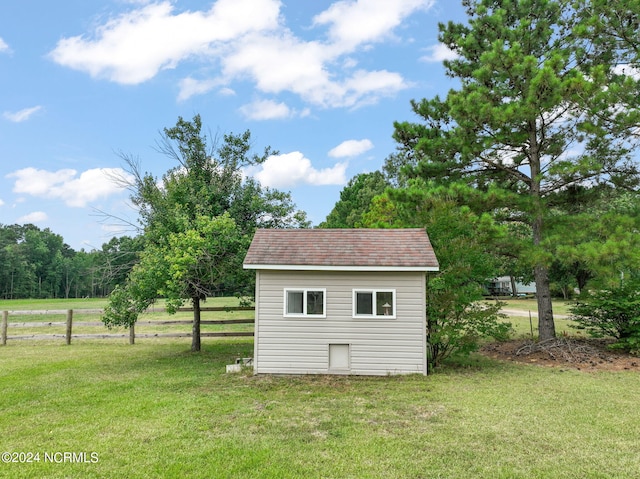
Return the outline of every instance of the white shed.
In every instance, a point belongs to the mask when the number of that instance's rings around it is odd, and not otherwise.
[[[425,229],[263,229],[257,231],[245,259],[244,269],[256,269],[256,310],[254,360],[254,373],[383,375],[394,374],[427,373],[426,356],[426,273],[438,270],[438,264]]]

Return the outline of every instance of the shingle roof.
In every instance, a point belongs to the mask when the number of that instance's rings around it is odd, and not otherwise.
[[[257,230],[244,261],[244,267],[248,269],[292,269],[403,270],[434,271],[438,269],[438,263],[425,229],[411,229],[261,229]]]

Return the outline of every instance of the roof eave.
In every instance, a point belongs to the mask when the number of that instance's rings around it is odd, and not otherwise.
[[[243,269],[269,270],[304,271],[353,271],[386,272],[435,272],[439,271],[439,266],[370,266],[348,265],[304,265],[286,264],[282,265],[274,264],[243,264]]]

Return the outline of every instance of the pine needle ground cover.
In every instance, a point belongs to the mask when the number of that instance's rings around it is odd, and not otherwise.
[[[256,377],[249,373],[225,374],[225,365],[252,354],[252,340],[204,340],[201,353],[190,353],[188,340],[142,340],[133,346],[116,341],[77,341],[69,347],[54,341],[12,342],[0,349],[0,452],[12,453],[18,462],[0,463],[0,477],[16,478],[117,477],[140,478],[389,478],[636,478],[640,467],[638,398],[640,394],[640,377],[637,372],[585,372],[499,362],[477,356],[463,364],[451,364],[431,376],[381,377]],[[39,454],[39,460],[26,463],[16,453]]]

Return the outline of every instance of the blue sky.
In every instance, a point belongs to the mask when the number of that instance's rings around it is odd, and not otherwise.
[[[31,223],[61,235],[73,249],[98,249],[114,235],[135,233],[102,218],[99,210],[136,222],[137,214],[128,202],[128,194],[109,178],[124,166],[119,152],[139,158],[143,169],[159,177],[175,164],[154,149],[162,128],[174,126],[179,115],[188,120],[200,113],[205,128],[213,134],[251,132],[256,152],[269,145],[280,153],[249,173],[265,185],[291,192],[297,207],[305,211],[314,225],[322,221],[331,210],[346,182],[356,174],[379,169],[388,155],[394,151],[393,121],[414,119],[409,100],[444,95],[453,84],[445,75],[441,60],[449,54],[437,41],[437,22],[464,21],[464,12],[458,1],[430,0],[100,0],[27,0],[0,4],[0,224]]]

